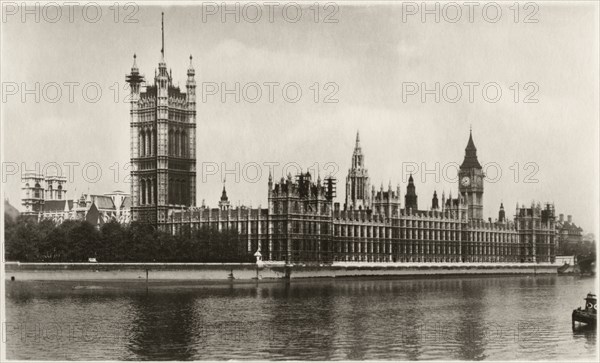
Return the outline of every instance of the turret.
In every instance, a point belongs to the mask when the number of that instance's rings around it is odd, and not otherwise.
[[[501,203],[498,215],[498,222],[503,223],[506,221],[505,211],[503,205],[503,203]]]
[[[437,191],[434,191],[433,197],[432,200],[432,205],[431,209],[434,210],[434,211],[439,209],[439,203],[437,193]]]
[[[270,170],[269,169],[268,186],[268,196],[271,197],[273,188],[273,178]]]
[[[405,195],[405,209],[408,210],[417,211],[418,209],[417,197],[416,193],[416,189],[414,184],[414,180],[412,175],[411,173],[408,181],[407,190],[407,191]]]
[[[221,210],[228,210],[230,207],[230,202],[229,202],[226,190],[225,181],[223,181],[223,188],[221,197],[219,202],[218,205]]]
[[[45,200],[63,200],[66,194],[66,190],[64,186],[66,183],[66,178],[61,176],[45,176],[46,185]]]
[[[43,175],[35,173],[26,173],[21,177],[22,188],[21,186],[22,192],[21,202],[24,208],[23,214],[36,214],[42,211],[42,208],[45,200],[43,183],[44,179]]]
[[[359,134],[357,131],[354,151],[352,156],[351,167],[348,172],[346,187],[346,208],[351,209],[357,209],[361,208],[365,209],[370,208],[371,202],[368,194],[369,192],[369,179],[368,172],[364,164],[364,158],[361,147]]]
[[[444,210],[446,206],[445,190],[444,192],[443,190],[442,195],[442,201],[441,206],[442,204],[442,210]]]
[[[144,76],[139,73],[139,71],[136,60],[137,57],[135,53],[133,56],[133,63],[130,74],[126,76],[126,82],[130,84],[131,93],[131,97],[130,102],[133,104],[139,102],[140,86],[144,81]]]
[[[192,60],[192,55],[190,55],[190,64],[187,73],[186,90],[186,94],[188,105],[188,109],[195,110],[196,106],[196,92],[195,71],[193,67]]]

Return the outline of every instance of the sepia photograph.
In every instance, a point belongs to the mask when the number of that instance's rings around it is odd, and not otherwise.
[[[321,1],[2,1],[0,30],[0,147],[2,210],[0,214],[0,361],[558,361],[596,362],[600,359],[597,329],[597,258],[600,211],[600,3],[596,1],[383,1],[351,0]]]

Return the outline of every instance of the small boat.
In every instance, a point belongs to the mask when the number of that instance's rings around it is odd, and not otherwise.
[[[595,294],[589,293],[585,299],[586,302],[584,310],[580,307],[572,311],[572,327],[575,328],[575,322],[587,324],[589,326],[595,326],[597,317],[597,299]]]

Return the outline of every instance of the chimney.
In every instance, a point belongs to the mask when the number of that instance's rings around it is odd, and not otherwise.
[[[564,214],[560,214],[559,217],[559,222],[564,222]]]
[[[572,215],[568,215],[567,217],[568,219],[568,223],[572,223]]]

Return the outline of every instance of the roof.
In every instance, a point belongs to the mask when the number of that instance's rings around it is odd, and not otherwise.
[[[578,226],[574,223],[570,223],[567,221],[564,222],[560,223],[559,222],[558,226],[560,230],[567,230],[573,232],[582,232],[583,230],[582,228]]]
[[[97,207],[99,210],[106,209],[110,209],[115,210],[116,208],[114,204],[113,200],[110,196],[100,195],[92,195],[91,197],[94,203]]]
[[[95,203],[92,203],[87,213],[86,212],[85,220],[93,225],[103,224],[102,218],[100,218],[100,214],[98,208],[97,209]]]
[[[472,169],[474,168],[479,169],[483,169],[477,159],[477,150],[474,143],[472,136],[472,131],[470,134],[467,146],[465,150],[465,157],[460,167],[462,169]]]
[[[132,197],[128,196],[124,198],[120,207],[120,209],[131,209],[131,198]]]
[[[227,193],[226,190],[225,185],[223,186],[222,195],[220,199],[221,202],[225,202],[228,201]]]
[[[68,203],[69,209],[69,210],[72,209],[72,203],[74,202],[67,200],[46,200],[43,205],[43,211],[46,212],[63,212],[65,209],[65,202]]]

